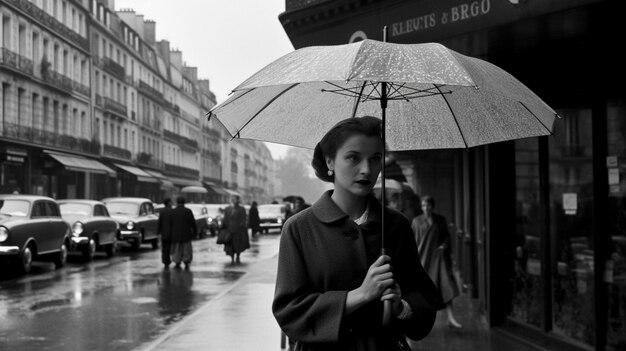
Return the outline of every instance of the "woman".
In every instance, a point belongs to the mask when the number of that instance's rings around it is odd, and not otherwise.
[[[433,281],[439,290],[447,312],[447,325],[452,328],[462,328],[461,324],[454,317],[452,300],[459,295],[459,290],[452,269],[452,263],[450,241],[450,236],[447,226],[447,222],[444,217],[433,212],[435,205],[435,201],[433,197],[427,195],[422,198],[421,204],[423,213],[413,219],[412,226],[415,236],[422,265]]]
[[[381,120],[373,117],[361,117],[341,121],[330,130],[316,146],[312,163],[318,178],[334,184],[334,190],[328,191],[312,206],[292,216],[285,224],[281,237],[276,287],[272,310],[282,330],[304,350],[401,350],[403,346],[408,347],[404,336],[417,340],[426,336],[432,328],[440,302],[436,289],[421,266],[408,220],[398,212],[387,209],[385,213],[385,237],[388,255],[381,255],[381,205],[371,193],[382,166]],[[389,327],[382,327],[383,301],[391,301],[393,318]]]
[[[222,222],[222,227],[227,229],[231,234],[231,240],[223,246],[225,253],[231,257],[231,264],[240,263],[240,253],[249,248],[250,248],[250,244],[247,229],[247,221],[245,208],[240,205],[240,197],[237,195],[233,195],[231,199],[233,205],[226,208],[223,221]]]
[[[258,205],[256,201],[253,201],[249,210],[248,217],[248,226],[251,230],[251,236],[253,237],[257,235],[260,231],[260,220],[258,210]]]

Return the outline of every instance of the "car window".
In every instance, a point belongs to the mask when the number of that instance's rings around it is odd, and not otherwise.
[[[46,213],[47,216],[50,217],[60,217],[60,213],[57,206],[54,202],[49,201],[45,201]]]
[[[154,214],[154,208],[152,203],[147,203],[145,204],[146,206],[146,213],[149,214]]]
[[[96,204],[94,210],[94,215],[96,216],[100,216],[109,217],[108,211],[107,210],[105,206],[98,204]]]
[[[39,218],[46,217],[46,207],[44,202],[40,201],[34,203],[31,217],[34,218]]]
[[[19,216],[26,216],[28,213],[30,208],[30,204],[28,201],[24,200],[10,199],[5,200],[0,200],[0,215]]]

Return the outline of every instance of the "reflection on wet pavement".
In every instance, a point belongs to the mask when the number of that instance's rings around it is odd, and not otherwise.
[[[168,270],[162,269],[159,251],[143,250],[139,253],[123,251],[112,259],[97,259],[89,264],[71,263],[65,268],[57,271],[43,267],[41,271],[27,276],[6,279],[0,276],[0,349],[35,350],[130,350],[159,336],[173,324],[179,321],[233,284],[245,274],[245,267],[262,257],[261,241],[252,243],[254,249],[241,255],[244,262],[238,266],[229,266],[230,258],[224,255],[221,246],[214,245],[214,238],[194,242],[194,259],[190,270],[172,268]]]

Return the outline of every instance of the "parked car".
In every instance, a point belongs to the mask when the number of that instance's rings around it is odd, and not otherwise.
[[[112,218],[116,220],[119,226],[117,237],[117,241],[124,241],[130,244],[134,250],[138,250],[143,243],[150,243],[153,249],[159,248],[159,237],[157,232],[158,226],[158,218],[155,213],[152,201],[146,198],[132,197],[113,197],[111,198],[106,198],[102,200]]]
[[[258,206],[258,210],[260,221],[260,226],[262,232],[263,230],[266,234],[271,228],[277,228],[282,230],[283,224],[285,220],[285,205],[279,204],[263,204]]]
[[[58,269],[66,263],[68,250],[70,243],[70,227],[61,216],[58,205],[52,198],[32,195],[0,195],[0,257],[1,261],[0,266],[4,266],[6,261],[13,261],[16,265],[18,271],[24,274],[30,272],[33,260],[52,260]]]
[[[77,251],[81,253],[84,259],[88,261],[92,260],[97,251],[104,251],[108,257],[112,257],[116,251],[117,233],[119,226],[117,221],[110,216],[105,204],[99,201],[75,199],[65,199],[56,201],[59,205],[62,217],[71,225],[72,232],[70,252]]]
[[[208,226],[211,236],[215,236],[222,225],[222,221],[224,214],[224,210],[231,204],[225,203],[220,204],[208,204],[204,205],[207,210],[208,217],[207,218],[207,222],[210,225]]]

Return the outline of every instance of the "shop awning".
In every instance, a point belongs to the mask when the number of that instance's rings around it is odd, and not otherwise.
[[[164,188],[173,188],[175,187],[172,181],[166,176],[161,173],[162,172],[152,170],[144,169],[145,172],[154,177],[158,179],[161,183],[161,187]]]
[[[98,161],[90,158],[51,151],[43,151],[47,154],[60,163],[68,170],[73,171],[84,172],[88,172],[100,174],[107,174],[114,177],[118,174],[115,171]]]
[[[183,187],[188,186],[197,186],[201,187],[203,186],[201,182],[197,180],[193,180],[181,178],[177,178],[171,177],[169,178],[175,185]]]
[[[241,197],[241,194],[239,192],[229,189],[224,188],[225,191],[231,196],[237,196]]]
[[[137,167],[126,165],[125,165],[114,163],[115,166],[118,167],[123,170],[136,176],[138,181],[143,182],[156,183],[160,183],[160,181],[143,170]]]
[[[226,192],[225,189],[211,182],[204,182],[205,186],[211,190],[215,193],[219,195],[226,196],[230,196],[230,193]]]

